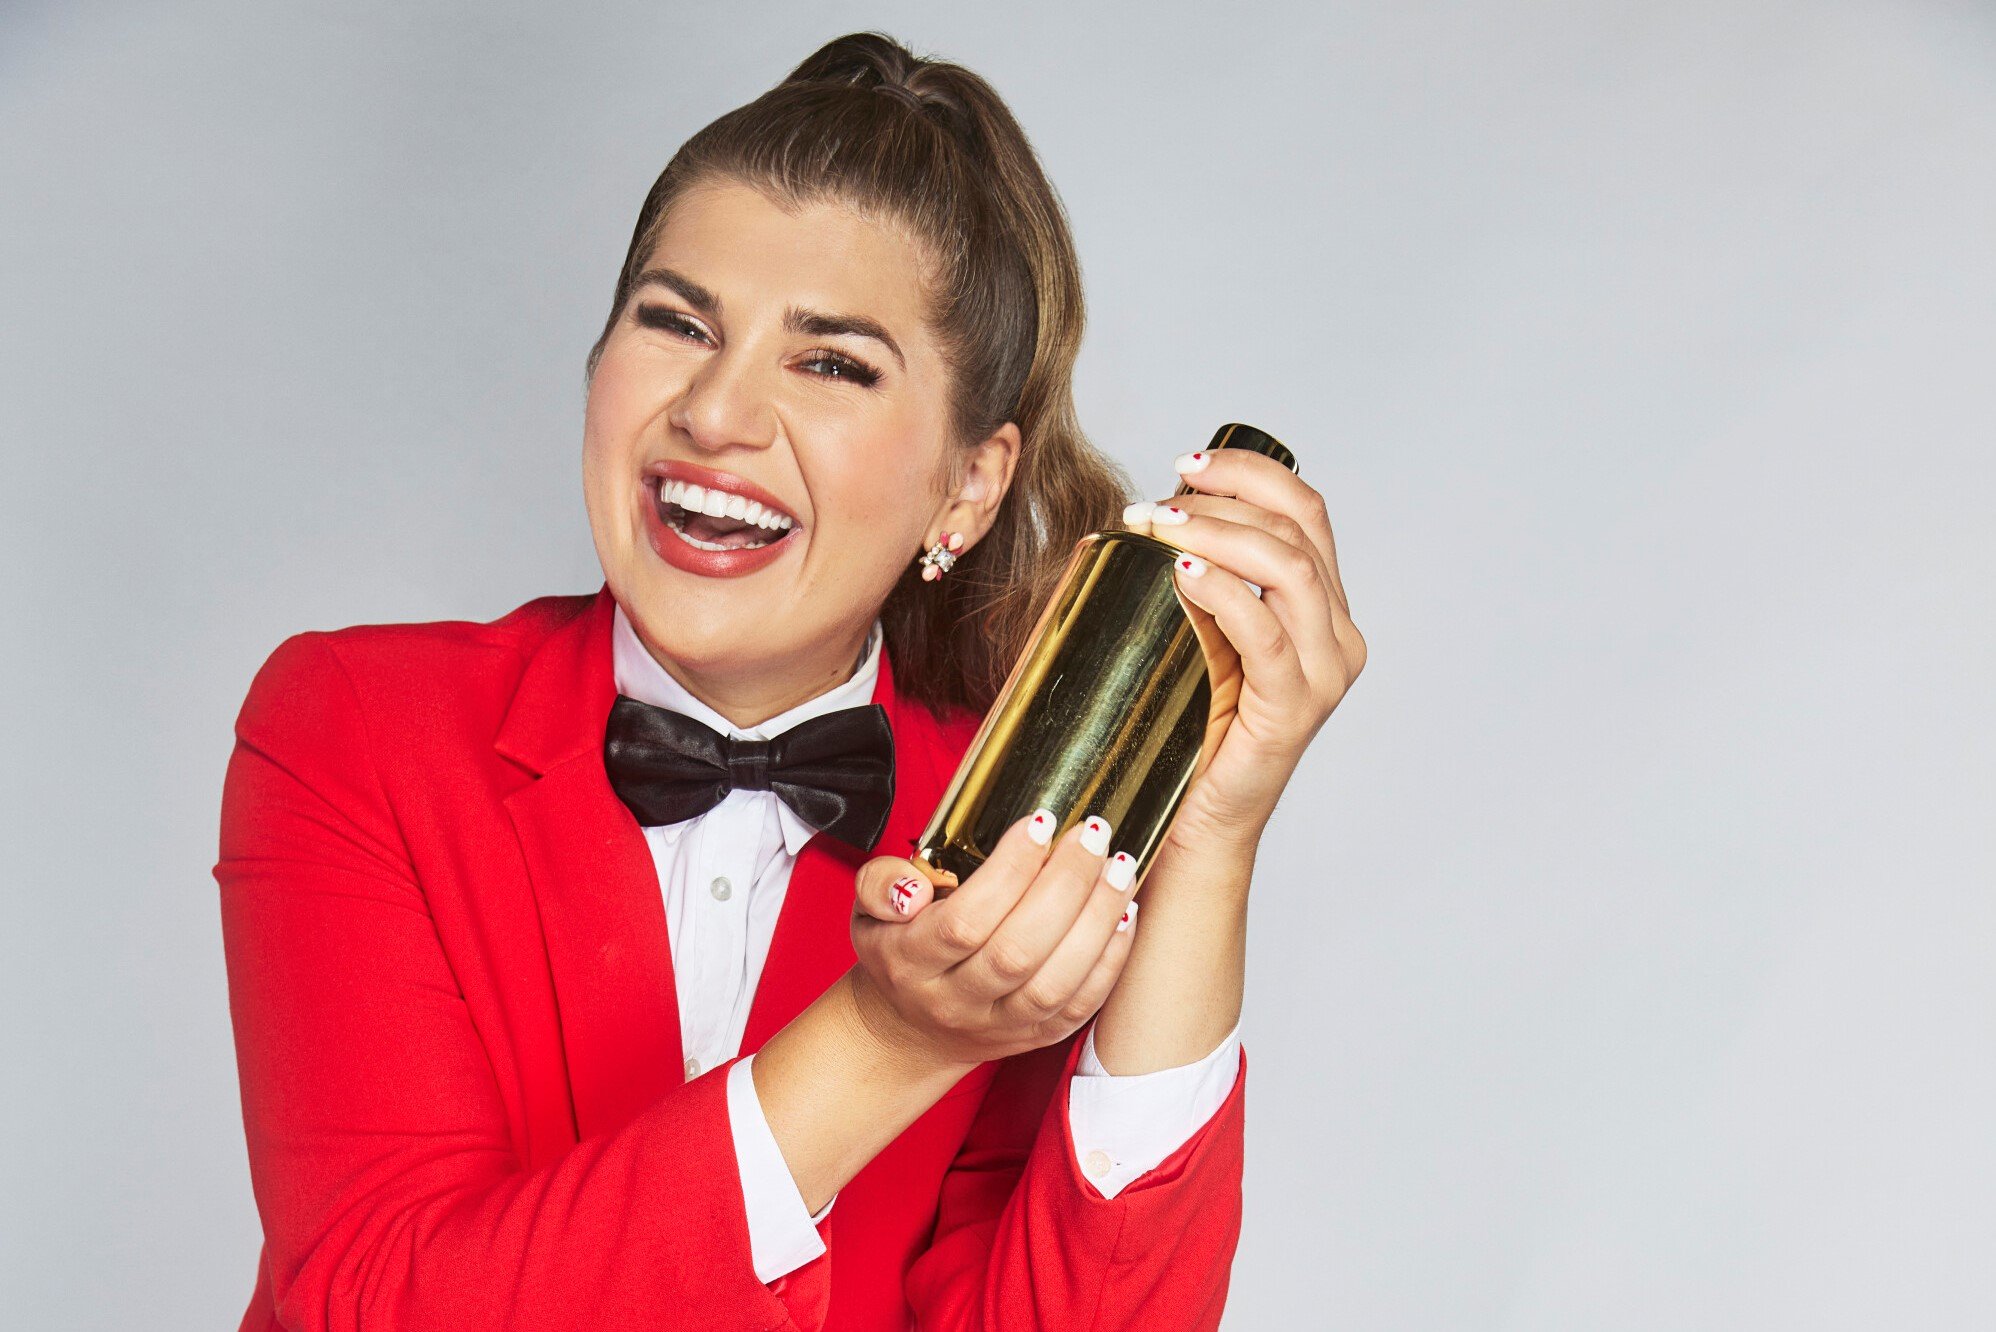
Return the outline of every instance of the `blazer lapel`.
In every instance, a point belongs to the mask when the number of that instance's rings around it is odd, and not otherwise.
[[[849,933],[857,870],[869,859],[886,855],[909,856],[954,769],[955,755],[939,756],[937,722],[924,706],[896,694],[890,658],[883,647],[873,700],[885,706],[894,739],[895,780],[893,801],[881,838],[872,851],[864,853],[819,832],[799,852],[746,1025],[741,1052],[750,1055],[822,993],[857,961]],[[948,773],[938,771],[942,756],[952,764]]]
[[[615,690],[610,641],[614,603],[606,585],[583,613],[551,634],[529,662],[495,745],[499,751],[538,776],[503,802],[519,837],[538,905],[556,996],[579,1139],[617,1127],[684,1079],[678,1007],[661,892],[645,835],[608,783],[601,746]]]

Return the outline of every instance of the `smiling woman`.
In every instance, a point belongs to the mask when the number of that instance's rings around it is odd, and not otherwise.
[[[1017,123],[985,80],[869,32],[833,40],[766,94],[696,133],[646,196],[587,375],[583,491],[605,585],[592,596],[541,598],[494,622],[359,627],[287,639],[250,687],[224,792],[219,880],[247,1141],[265,1245],[245,1329],[1216,1327],[1239,1229],[1245,1059],[1238,1037],[1246,878],[1254,837],[1329,692],[1304,692],[1299,665],[1322,665],[1335,567],[1315,495],[1269,460],[1213,460],[1183,544],[1237,557],[1268,600],[1216,567],[1192,596],[1253,640],[1241,727],[1216,768],[1244,785],[1194,789],[1201,844],[1159,858],[1140,944],[1133,887],[1105,820],[1039,811],[941,903],[908,856],[1079,537],[1117,519],[1130,488],[1077,428],[1071,379],[1083,321],[1078,265],[1061,206]],[[1292,619],[1302,656],[1254,616]]]

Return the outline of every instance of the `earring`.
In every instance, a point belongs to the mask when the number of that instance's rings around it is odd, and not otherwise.
[[[923,581],[933,581],[950,571],[964,542],[963,534],[959,532],[945,532],[943,538],[929,548],[920,559]]]

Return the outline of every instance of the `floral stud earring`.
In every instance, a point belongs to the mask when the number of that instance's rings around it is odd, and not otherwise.
[[[952,568],[964,543],[963,533],[957,532],[945,532],[942,539],[933,544],[920,559],[923,581],[934,581]]]

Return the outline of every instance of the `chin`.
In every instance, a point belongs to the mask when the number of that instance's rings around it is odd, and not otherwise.
[[[711,613],[681,600],[675,609],[671,591],[662,591],[665,579],[644,580],[649,596],[646,602],[625,607],[641,642],[677,663],[702,672],[740,673],[791,656],[796,650],[795,644],[773,644],[761,627],[766,617],[748,614]]]

